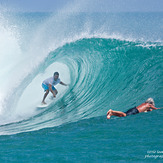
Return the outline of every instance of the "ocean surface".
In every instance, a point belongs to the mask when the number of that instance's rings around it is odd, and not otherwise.
[[[151,112],[139,114],[121,118],[112,116],[110,120],[106,120],[106,114],[109,109],[124,111],[140,104],[150,97],[154,98],[156,107],[163,107],[163,13],[83,13],[73,12],[65,13],[61,12],[55,13],[22,13],[0,12],[0,162],[114,162],[163,162],[163,110],[155,110]],[[43,80],[52,76],[55,71],[59,71],[61,81],[68,84],[68,88],[57,84],[58,95],[47,109],[38,109],[37,107],[43,99],[44,92],[41,86]],[[51,99],[51,94],[48,94],[47,102]]]

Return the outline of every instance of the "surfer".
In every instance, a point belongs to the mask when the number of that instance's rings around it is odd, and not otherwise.
[[[154,108],[154,110],[159,109],[161,108],[156,108],[155,105],[154,100],[152,98],[148,98],[145,102],[146,103],[143,103],[140,105],[136,107],[134,107],[125,112],[111,110],[111,108],[107,113],[107,119],[110,119],[111,116],[125,117],[126,116],[136,114],[138,113],[152,111]]]
[[[53,95],[53,97],[57,97],[56,96],[58,92],[56,88],[54,86],[58,84],[58,83],[65,86],[69,86],[68,85],[62,82],[59,77],[59,73],[57,72],[55,72],[53,76],[54,77],[51,77],[43,81],[42,86],[45,92],[42,102],[42,104],[46,104],[45,101],[46,98],[49,93],[50,90]]]

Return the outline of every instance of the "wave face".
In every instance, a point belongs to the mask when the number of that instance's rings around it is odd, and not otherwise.
[[[3,39],[8,39],[1,49],[4,53],[1,68],[3,68],[0,74],[3,80],[1,82],[1,96],[0,133],[2,135],[19,133],[38,130],[43,128],[52,127],[94,117],[106,115],[108,108],[112,108],[123,111],[140,103],[150,97],[154,98],[158,105],[162,105],[162,98],[163,86],[162,88],[163,79],[162,66],[163,60],[162,53],[163,55],[162,41],[142,41],[135,39],[123,39],[116,35],[105,34],[105,28],[101,33],[102,26],[99,31],[93,28],[89,31],[83,31],[88,24],[84,24],[79,31],[78,27],[81,25],[79,21],[77,26],[71,24],[74,28],[68,30],[70,33],[60,42],[63,37],[66,30],[62,31],[61,35],[54,38],[51,35],[53,28],[50,29],[49,33],[44,33],[46,28],[57,22],[50,18],[46,14],[40,15],[36,14],[34,28],[37,28],[38,21],[42,20],[43,24],[36,34],[34,39],[29,43],[28,41],[33,34],[34,30],[29,32],[29,29],[34,29],[30,26],[19,30],[20,37],[17,39],[17,29],[10,25],[8,28],[13,30],[1,29],[1,33],[5,35]],[[47,109],[39,110],[36,107],[42,99],[44,93],[41,87],[41,82],[45,79],[52,75],[54,71],[59,71],[61,80],[66,83],[70,84],[69,87],[57,86],[59,93],[57,97],[54,101]],[[32,22],[34,18],[30,17],[30,13],[22,16],[27,18]],[[68,25],[73,20],[66,19]],[[20,26],[19,21],[15,20],[19,28]],[[10,44],[11,50],[7,49]],[[10,58],[8,61],[6,56]],[[88,20],[93,24],[93,21]],[[26,38],[25,41],[21,39]],[[11,82],[10,86],[7,85]],[[70,36],[72,33],[72,39]],[[29,34],[26,33],[28,30]],[[56,28],[55,35],[57,30]]]

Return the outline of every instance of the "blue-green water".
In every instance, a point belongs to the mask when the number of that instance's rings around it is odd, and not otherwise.
[[[83,13],[63,15],[50,13],[22,13],[12,14],[4,13],[0,15],[0,21],[1,25],[0,29],[2,46],[0,46],[1,53],[0,62],[0,75],[1,79],[0,84],[1,91],[0,96],[0,158],[1,162],[128,162],[132,161],[139,162],[152,162],[156,161],[161,162],[163,158],[163,142],[162,140],[163,132],[162,128],[163,122],[162,118],[163,110],[157,110],[147,113],[143,113],[131,116],[121,118],[113,117],[109,120],[106,119],[106,112],[110,109],[124,111],[134,106],[141,104],[149,97],[154,98],[157,107],[163,106],[163,50],[162,43],[163,37],[162,33],[163,17],[163,13],[123,13],[113,14],[99,13],[87,14]],[[41,83],[44,79],[52,75],[54,71],[58,71],[63,82],[70,84],[69,87],[57,86],[59,94],[52,104],[46,109],[39,110],[35,107],[41,102],[43,94]]]

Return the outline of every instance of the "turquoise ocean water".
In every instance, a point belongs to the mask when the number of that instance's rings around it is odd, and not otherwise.
[[[138,162],[163,162],[163,110],[157,110],[147,113],[143,113],[131,116],[121,118],[113,117],[109,120],[106,119],[106,114],[109,109],[124,111],[140,104],[150,97],[154,98],[157,107],[163,107],[163,13],[69,13],[65,14],[61,13],[10,13],[2,12],[0,16],[0,92],[0,162],[129,162],[133,161]],[[59,92],[57,97],[47,109],[37,109],[36,107],[41,101],[44,93],[41,84],[43,80],[51,76],[55,71],[59,71],[61,80],[70,85],[66,87],[56,85]]]

